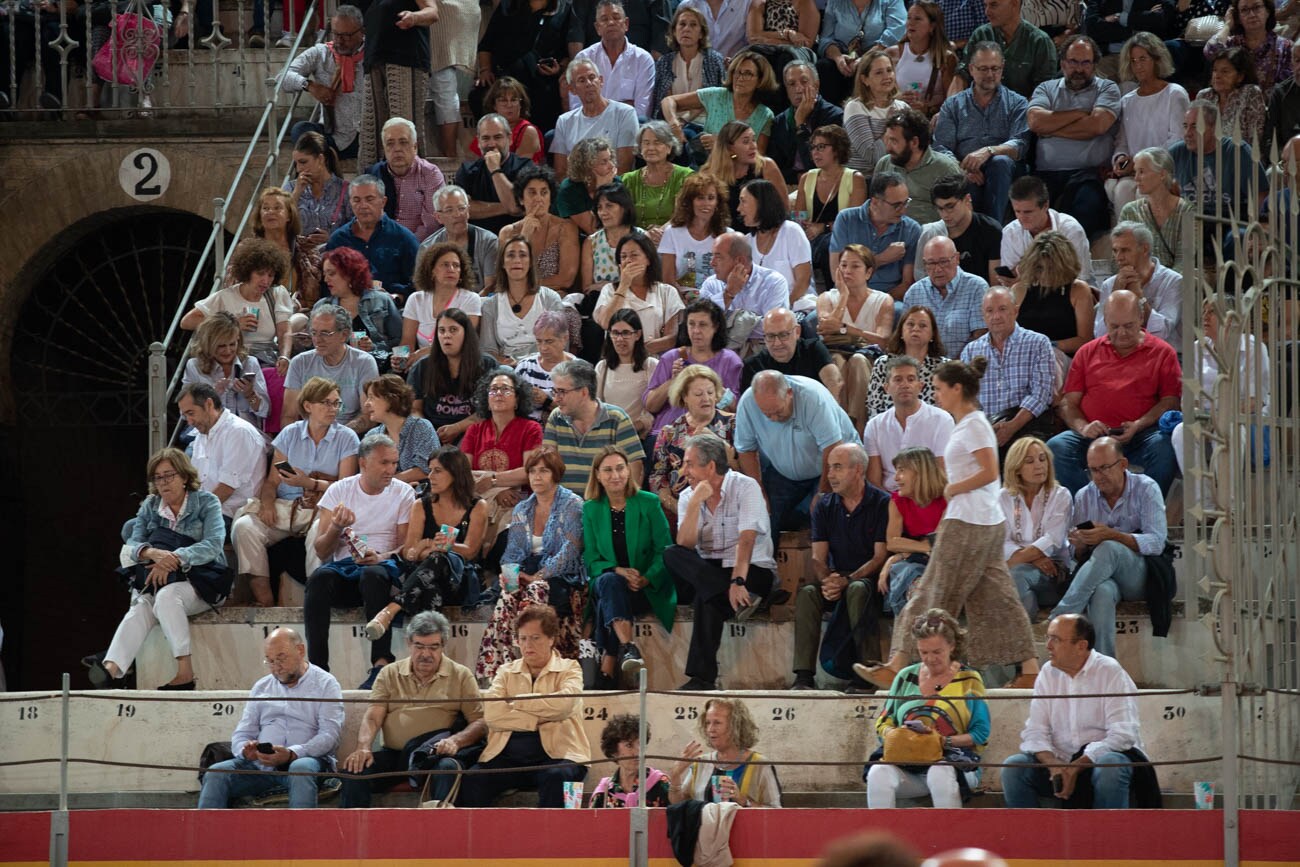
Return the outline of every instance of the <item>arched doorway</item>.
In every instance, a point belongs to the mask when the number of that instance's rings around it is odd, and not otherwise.
[[[211,222],[186,212],[134,209],[103,213],[73,226],[33,259],[29,293],[17,320],[9,352],[18,411],[8,476],[19,507],[11,528],[16,572],[2,585],[6,662],[10,689],[57,688],[61,671],[72,672],[74,689],[88,686],[78,662],[82,655],[105,648],[126,605],[127,594],[114,575],[122,523],[134,514],[145,492],[144,468],[148,448],[146,376],[148,345],[164,337],[211,232]],[[213,266],[207,264],[199,286],[210,286]],[[181,355],[178,348],[169,356],[169,371],[174,371]]]

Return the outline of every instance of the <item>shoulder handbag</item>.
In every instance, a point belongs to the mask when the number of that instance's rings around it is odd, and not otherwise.
[[[883,744],[883,757],[886,762],[913,764],[931,764],[943,760],[942,739],[929,719],[916,716],[928,730],[922,734],[902,725],[894,728],[885,734]]]
[[[227,566],[219,566],[213,563],[190,565],[189,568],[170,573],[166,584],[188,581],[192,584],[198,596],[211,606],[219,605],[230,593],[233,583],[233,571]],[[196,544],[197,540],[160,525],[151,532],[145,544],[150,547],[169,552]],[[145,583],[150,569],[146,564],[137,563],[127,567],[119,567],[116,571],[132,590],[143,593],[147,592]]]

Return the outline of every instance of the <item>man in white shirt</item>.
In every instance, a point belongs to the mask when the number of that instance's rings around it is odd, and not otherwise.
[[[920,400],[923,385],[917,360],[905,355],[891,357],[885,367],[885,390],[893,402],[893,407],[871,418],[864,427],[863,440],[868,458],[866,477],[871,484],[889,491],[898,491],[892,459],[903,449],[910,447],[926,447],[935,455],[939,466],[943,468],[943,454],[954,427],[952,415]]]
[[[1039,672],[1027,722],[1021,734],[1021,752],[1008,757],[1001,776],[1006,807],[1012,808],[1038,807],[1040,797],[1055,798],[1072,806],[1119,810],[1130,806],[1130,788],[1139,772],[1146,772],[1154,783],[1154,770],[1121,766],[1132,761],[1144,762],[1134,682],[1115,659],[1092,650],[1096,630],[1083,614],[1058,615],[1047,627],[1047,649],[1050,661]],[[1071,694],[1114,696],[1049,699],[1037,697]]]
[[[1079,278],[1090,283],[1092,278],[1090,245],[1082,225],[1073,217],[1051,209],[1047,187],[1041,179],[1030,175],[1017,179],[1011,186],[1010,198],[1015,219],[1004,227],[1001,248],[1001,265],[1007,268],[1015,269],[1035,236],[1050,229],[1064,234],[1079,257],[1081,270]],[[1015,279],[999,275],[999,280],[1006,286],[1014,285]]]
[[[192,460],[199,473],[202,488],[214,494],[222,503],[222,512],[228,534],[235,515],[249,500],[258,496],[266,471],[266,440],[252,424],[223,408],[220,396],[211,385],[196,382],[185,387],[180,393],[177,403],[178,411],[197,432],[192,451]]]
[[[631,43],[628,38],[629,20],[622,3],[617,0],[600,0],[596,7],[595,22],[600,41],[585,48],[576,55],[575,60],[593,61],[604,80],[603,94],[609,99],[631,105],[639,118],[649,118],[651,108],[650,103],[655,81],[654,59],[648,51]],[[582,104],[577,94],[570,92],[569,109],[578,109]]]
[[[732,616],[744,620],[775,585],[775,564],[768,512],[759,483],[744,474],[728,470],[728,445],[713,434],[699,434],[687,440],[680,471],[690,483],[678,500],[677,544],[664,550],[664,564],[678,583],[694,586],[694,624],[685,671],[689,679],[681,690],[715,690],[718,671],[717,652],[721,642],[724,622]]]
[[[358,452],[360,473],[332,484],[320,500],[314,543],[315,551],[323,564],[309,577],[304,594],[304,618],[309,656],[313,663],[328,672],[330,609],[362,606],[368,621],[390,602],[393,582],[401,574],[394,558],[405,539],[415,495],[410,485],[397,479],[398,450],[391,438],[377,433],[362,440]],[[395,658],[391,650],[391,630],[371,644],[372,671],[359,689],[369,689],[382,668]]]
[[[1112,251],[1117,271],[1102,283],[1094,321],[1094,336],[1106,333],[1103,312],[1106,300],[1115,289],[1125,289],[1134,293],[1143,303],[1143,326],[1147,333],[1161,338],[1181,354],[1181,318],[1182,296],[1181,275],[1152,257],[1154,240],[1150,229],[1141,223],[1127,221],[1118,223],[1111,231]]]
[[[637,110],[626,103],[608,100],[604,94],[605,79],[595,61],[588,59],[575,59],[568,67],[565,74],[572,94],[576,95],[581,104],[576,108],[564,113],[557,121],[551,149],[557,174],[561,177],[567,176],[568,155],[577,143],[589,138],[604,137],[616,148],[618,173],[630,171],[633,167],[636,138],[638,127]]]

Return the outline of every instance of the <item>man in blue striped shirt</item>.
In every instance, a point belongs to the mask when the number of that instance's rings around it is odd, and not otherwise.
[[[1120,444],[1108,435],[1094,440],[1087,450],[1087,471],[1093,481],[1075,494],[1073,518],[1075,528],[1068,533],[1076,560],[1088,558],[1076,572],[1067,592],[1050,616],[1085,613],[1097,628],[1096,651],[1115,657],[1115,614],[1118,601],[1145,599],[1148,567],[1144,557],[1162,554],[1167,540],[1165,504],[1157,483],[1151,477],[1130,472]]]
[[[995,430],[1000,450],[1022,436],[1036,435],[1046,440],[1054,433],[1050,409],[1054,389],[1055,363],[1051,341],[1044,335],[1021,327],[1016,323],[1019,307],[1011,289],[994,286],[984,294],[981,309],[988,332],[968,342],[961,352],[961,359],[968,364],[980,355],[987,359],[988,367],[980,383],[980,402]]]

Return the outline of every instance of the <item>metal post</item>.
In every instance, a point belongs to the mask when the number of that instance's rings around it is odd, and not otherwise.
[[[642,665],[638,671],[639,707],[638,761],[638,806],[629,812],[629,867],[648,867],[648,809],[646,805],[646,746],[648,723],[647,695],[648,675],[646,667]]]
[[[214,199],[214,233],[215,237],[214,258],[214,273],[216,281],[219,285],[226,266],[224,230],[226,199],[219,197]]]
[[[167,405],[166,401],[167,383],[165,348],[163,343],[155,341],[149,346],[148,377],[149,447],[149,454],[155,454],[166,445],[168,440],[167,423]]]
[[[1238,813],[1239,791],[1238,731],[1239,719],[1239,700],[1235,681],[1231,675],[1222,685],[1222,719],[1223,831],[1224,867],[1239,867],[1239,817]],[[1227,618],[1224,623],[1225,627],[1231,622],[1231,618]]]
[[[60,776],[59,809],[50,815],[50,837],[49,860],[51,867],[68,867],[68,853],[69,818],[68,809],[68,759],[70,732],[70,675],[65,672],[62,676]]]

